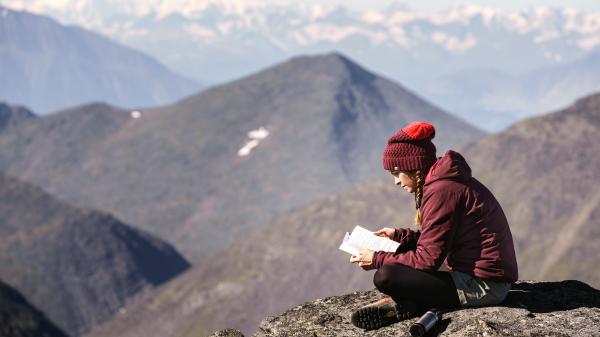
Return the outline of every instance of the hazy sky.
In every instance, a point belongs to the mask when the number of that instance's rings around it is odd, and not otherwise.
[[[494,1],[473,0],[471,1],[461,1],[457,3],[473,4],[482,6],[509,9],[519,9],[538,6],[565,7],[570,7],[587,11],[600,11],[600,1],[596,0],[574,0],[570,1],[548,0],[516,0]],[[338,4],[343,3],[353,8],[362,9],[367,9],[372,8],[381,9],[394,2],[402,2],[391,0],[346,0],[342,1],[338,0],[309,0],[304,2],[327,4]],[[401,1],[407,4],[411,8],[415,9],[436,10],[447,8],[453,6],[458,1],[446,0],[420,0],[418,1]]]

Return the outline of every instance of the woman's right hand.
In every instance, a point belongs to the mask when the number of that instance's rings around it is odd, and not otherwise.
[[[388,238],[389,239],[393,240],[395,232],[395,229],[393,228],[388,228],[386,227],[374,232],[375,235]]]

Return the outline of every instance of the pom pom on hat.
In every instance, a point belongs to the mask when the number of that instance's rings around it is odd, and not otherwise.
[[[415,140],[419,140],[432,139],[435,137],[435,130],[434,126],[428,123],[424,122],[413,122],[408,125],[402,129],[409,137]]]

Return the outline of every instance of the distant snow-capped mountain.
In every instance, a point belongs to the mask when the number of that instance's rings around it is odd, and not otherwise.
[[[357,12],[341,6],[294,4],[260,1],[213,0],[197,1],[179,0],[166,2],[157,0],[81,0],[62,5],[49,5],[47,1],[33,0],[28,6],[17,0],[8,0],[4,3],[47,13],[64,22],[77,24],[102,32],[127,44],[150,53],[181,73],[188,74],[204,82],[221,82],[264,67],[295,54],[319,52],[336,49],[389,76],[410,83],[468,68],[493,68],[513,75],[545,66],[569,62],[600,46],[600,13],[585,13],[574,9],[542,7],[513,11],[470,5],[456,6],[440,12],[421,12],[412,10],[404,5],[395,4],[382,11]]]
[[[243,0],[164,1],[156,0],[82,0],[51,4],[46,0],[32,0],[26,4],[19,0],[4,0],[6,4],[48,14],[66,23],[74,23],[95,30],[152,55],[177,71],[209,84],[228,81],[259,70],[294,55],[319,53],[334,50],[344,53],[376,72],[399,81],[417,91],[442,93],[428,97],[464,118],[469,118],[476,112],[484,124],[477,125],[490,130],[497,130],[527,115],[559,108],[559,104],[538,106],[525,93],[523,102],[507,101],[501,94],[499,99],[485,99],[486,104],[472,103],[464,112],[465,101],[480,102],[480,93],[451,93],[447,95],[436,84],[445,86],[449,78],[463,88],[461,73],[469,75],[474,88],[498,87],[541,69],[563,68],[600,50],[600,13],[589,13],[571,8],[536,7],[516,11],[471,5],[462,5],[436,12],[415,11],[399,1],[382,10],[357,11],[341,6],[329,6],[285,1]],[[591,85],[579,86],[567,95],[560,92],[536,93],[536,97],[554,96],[548,102],[568,103],[575,98],[589,93],[585,88],[598,88],[593,79]],[[500,76],[473,76],[475,68],[504,74]],[[553,83],[535,83],[534,87],[549,88]],[[497,114],[488,119],[487,110]],[[565,82],[553,75],[553,79]],[[544,76],[533,76],[541,80]],[[492,102],[496,107],[489,109]]]

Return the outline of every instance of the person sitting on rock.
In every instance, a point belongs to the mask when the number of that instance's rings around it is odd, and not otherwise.
[[[518,271],[512,236],[506,217],[499,203],[488,189],[471,175],[471,169],[461,154],[451,150],[447,151],[443,157],[436,158],[436,148],[432,141],[436,133],[433,125],[423,122],[413,122],[390,137],[383,154],[383,167],[393,175],[395,184],[415,195],[416,209],[415,223],[420,227],[418,231],[405,228],[382,228],[374,233],[379,236],[386,237],[401,244],[395,253],[365,250],[350,258],[351,262],[356,263],[365,270],[377,269],[374,275],[374,286],[387,296],[354,312],[351,318],[352,324],[364,329],[376,329],[407,318],[418,316],[430,308],[449,309],[464,307],[494,305],[503,301],[512,285],[518,278]],[[446,270],[439,270],[443,263]]]

